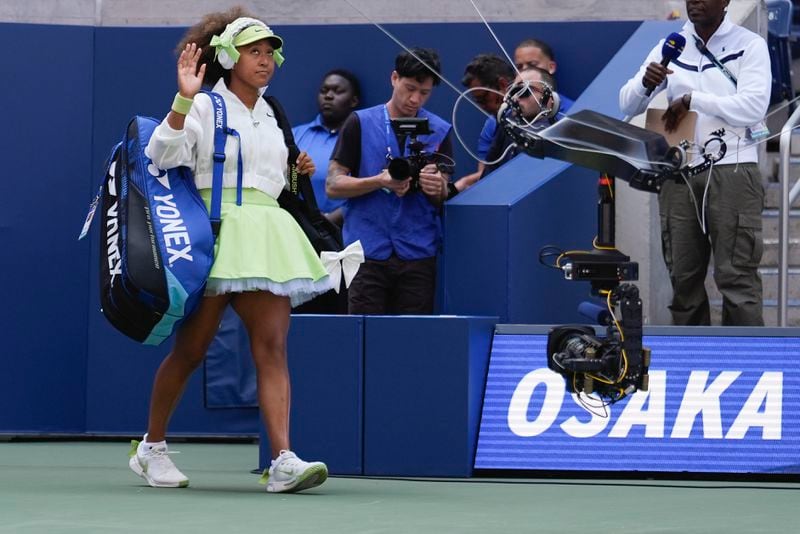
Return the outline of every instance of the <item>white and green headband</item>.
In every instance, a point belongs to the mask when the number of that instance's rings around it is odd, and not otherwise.
[[[272,32],[271,28],[259,20],[247,17],[241,17],[228,24],[220,36],[214,35],[209,45],[215,48],[215,58],[225,70],[231,70],[234,64],[238,61],[240,54],[236,48],[263,39],[269,39],[273,47],[275,64],[280,67],[284,60],[282,53],[283,40]]]

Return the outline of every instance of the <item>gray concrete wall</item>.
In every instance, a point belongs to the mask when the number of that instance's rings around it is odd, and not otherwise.
[[[288,1],[260,0],[222,2],[210,0],[5,0],[0,3],[0,22],[14,22],[109,26],[188,26],[197,21],[202,14],[238,4],[244,5],[271,24],[346,24],[367,22],[359,10],[377,22],[473,22],[481,21],[470,0],[351,0],[302,0]],[[685,3],[681,0],[474,0],[488,21],[646,20],[663,19],[675,8],[683,14]],[[747,4],[751,0],[733,0],[732,4]]]

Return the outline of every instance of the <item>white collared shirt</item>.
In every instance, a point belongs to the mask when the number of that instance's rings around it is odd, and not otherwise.
[[[221,95],[225,101],[228,127],[235,129],[240,134],[243,163],[243,188],[257,188],[276,199],[286,184],[288,149],[271,107],[263,98],[259,98],[253,110],[249,110],[226,86],[221,78],[212,90]],[[154,132],[144,153],[160,168],[165,169],[186,166],[193,170],[197,189],[212,188],[214,132],[213,104],[206,94],[197,94],[187,116],[183,130],[174,130],[164,119]],[[224,164],[223,187],[237,187],[237,173],[238,141],[234,136],[228,136],[225,148],[226,159]]]
[[[648,97],[642,80],[648,64],[661,61],[663,40],[650,52],[640,69],[621,89],[619,99],[622,112],[631,116],[643,113],[655,95],[664,89],[670,102],[686,93],[691,93],[691,110],[698,112],[698,117],[694,142],[703,146],[712,131],[726,128],[727,156],[719,163],[758,162],[758,149],[745,139],[745,129],[763,120],[769,105],[772,75],[767,44],[760,36],[729,21],[727,16],[706,44],[707,48],[738,80],[736,87],[721,70],[699,51],[695,42],[696,33],[693,24],[687,20],[680,33],[686,38],[686,45],[681,55],[667,67],[674,72]]]

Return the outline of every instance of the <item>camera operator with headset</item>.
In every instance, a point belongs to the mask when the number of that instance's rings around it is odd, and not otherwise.
[[[651,52],[637,73],[620,91],[620,109],[631,116],[644,112],[654,95],[666,89],[669,105],[662,118],[666,131],[674,131],[690,111],[698,113],[694,144],[702,147],[711,133],[723,128],[728,154],[708,170],[680,182],[665,181],[659,195],[663,254],[673,287],[673,298],[670,309],[675,325],[710,325],[710,309],[704,282],[710,257],[714,257],[714,279],[723,297],[722,324],[733,326],[763,326],[762,284],[758,269],[763,249],[761,216],[764,200],[764,191],[758,165],[758,152],[752,142],[767,135],[763,120],[769,104],[771,76],[767,44],[760,36],[729,21],[725,14],[730,0],[686,0],[688,19],[680,32],[687,42],[682,53],[667,69],[660,42]]]
[[[548,71],[538,67],[529,67],[521,72],[515,79],[511,89],[512,99],[518,107],[519,116],[525,121],[532,121],[542,112],[542,105],[552,105],[551,101],[543,102],[545,91],[544,83],[553,88],[554,84],[554,79]],[[484,167],[481,178],[498,168],[518,154],[518,148],[507,149],[513,141],[502,127],[497,132],[486,156],[487,161],[494,161],[503,156],[500,161]],[[532,126],[544,126],[549,125],[541,119]],[[525,82],[530,84],[529,89],[523,90],[513,88],[522,88]]]
[[[427,120],[431,133],[418,138],[425,153],[439,153],[452,158],[451,124],[422,108],[439,82],[440,61],[436,52],[428,49],[415,48],[398,54],[391,77],[392,95],[388,103],[353,112],[342,128],[328,168],[326,191],[330,198],[345,198],[343,238],[346,245],[358,240],[363,244],[366,259],[349,288],[349,314],[432,314],[436,276],[436,257],[441,241],[441,204],[447,195],[449,179],[431,162],[420,169],[411,164],[408,177],[392,177],[387,169],[391,160],[414,156],[407,145],[406,135],[398,135],[392,126],[392,119],[416,117]]]

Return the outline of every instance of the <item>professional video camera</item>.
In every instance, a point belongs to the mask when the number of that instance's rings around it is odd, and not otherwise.
[[[387,170],[392,178],[396,180],[404,180],[411,177],[410,191],[419,190],[419,179],[421,170],[430,163],[436,164],[438,170],[444,173],[452,174],[454,163],[451,159],[444,155],[436,152],[424,152],[424,143],[417,140],[418,136],[431,134],[428,118],[423,118],[413,117],[409,118],[397,118],[390,121],[393,131],[399,138],[399,145],[402,151],[408,139],[409,156],[405,157],[393,157],[389,162]]]
[[[637,287],[632,284],[622,284],[608,293],[608,313],[599,313],[597,322],[606,325],[606,337],[597,336],[593,327],[586,325],[564,325],[553,328],[548,335],[547,355],[549,368],[565,377],[568,391],[576,393],[595,394],[609,403],[613,403],[639,390],[647,391],[649,382],[648,371],[650,360],[650,349],[642,347],[642,304]],[[611,310],[619,304],[622,319],[617,319]]]
[[[601,171],[598,187],[598,232],[591,251],[563,251],[550,245],[540,252],[540,262],[562,271],[567,280],[590,281],[593,295],[605,298],[605,308],[589,305],[599,311],[591,316],[595,323],[606,326],[605,336],[598,335],[590,325],[563,325],[555,327],[548,333],[547,362],[550,369],[564,376],[569,391],[575,393],[587,409],[598,408],[585,397],[591,394],[605,406],[618,401],[639,390],[648,390],[649,380],[650,350],[642,347],[642,304],[637,286],[627,282],[638,280],[638,264],[616,249],[614,235],[614,176],[627,180],[633,188],[656,192],[665,180],[685,172],[686,151],[681,147],[671,149],[663,136],[589,110],[584,110],[543,127],[540,122],[523,120],[515,103],[513,94],[509,94],[505,106],[498,115],[498,121],[520,150],[534,157],[551,157]],[[545,115],[555,106],[541,106]],[[558,256],[554,263],[546,262],[547,256]]]
[[[591,325],[564,325],[553,328],[548,334],[547,359],[549,368],[565,377],[569,392],[578,393],[578,397],[587,408],[594,408],[580,394],[594,394],[609,405],[639,390],[647,390],[649,381],[650,350],[642,347],[642,304],[637,286],[623,282],[638,279],[638,264],[616,249],[614,243],[614,179],[602,174],[598,184],[598,233],[594,241],[595,250],[562,252],[555,247],[545,247],[540,254],[540,261],[548,266],[560,269],[568,280],[590,281],[593,295],[605,297],[605,308],[591,303],[582,303],[578,311],[607,328],[605,337],[598,336]],[[554,264],[544,262],[544,258],[558,254]],[[620,312],[619,318],[615,311],[618,307]]]

